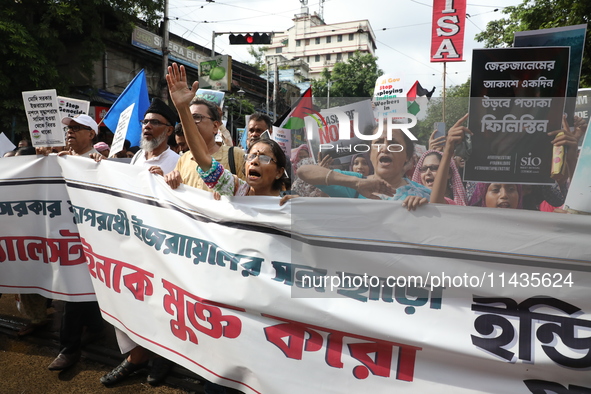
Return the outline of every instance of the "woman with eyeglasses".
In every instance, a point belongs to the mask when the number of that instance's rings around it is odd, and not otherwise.
[[[282,150],[276,142],[271,140],[260,140],[250,146],[245,158],[245,168],[246,182],[240,179],[227,170],[209,154],[203,138],[199,132],[189,109],[189,104],[198,87],[198,82],[194,82],[192,89],[188,89],[185,68],[174,63],[169,69],[166,77],[172,101],[177,109],[184,129],[187,142],[198,166],[197,170],[204,181],[210,188],[222,195],[247,196],[279,196],[288,180],[285,173],[286,163],[286,157]],[[291,197],[286,196],[282,203]]]
[[[435,183],[436,175],[440,167],[442,159],[442,152],[435,150],[427,150],[420,158],[415,168],[412,178],[413,181],[421,184],[432,190]],[[466,195],[459,172],[453,160],[451,160],[446,182],[444,202],[451,205],[466,205]]]

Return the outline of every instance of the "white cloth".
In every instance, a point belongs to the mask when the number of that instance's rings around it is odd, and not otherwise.
[[[177,162],[180,157],[177,153],[172,151],[169,146],[164,152],[157,156],[150,159],[146,159],[146,152],[140,149],[134,156],[131,161],[131,165],[142,165],[147,169],[153,166],[160,166],[165,175],[166,174],[174,170]],[[122,354],[127,353],[137,346],[138,346],[127,334],[115,327],[115,331],[118,345]]]
[[[159,166],[163,170],[164,174],[166,174],[174,170],[177,162],[180,156],[175,152],[170,149],[168,146],[164,152],[157,156],[146,160],[146,151],[140,149],[134,156],[131,161],[131,165],[143,165],[147,169],[153,166]]]

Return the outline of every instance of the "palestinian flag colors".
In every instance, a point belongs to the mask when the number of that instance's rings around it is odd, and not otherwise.
[[[435,91],[435,87],[430,91],[422,87],[418,80],[417,80],[409,90],[406,95],[407,97],[407,108],[408,112],[416,116],[421,109],[418,98],[423,97],[427,97],[429,100]]]

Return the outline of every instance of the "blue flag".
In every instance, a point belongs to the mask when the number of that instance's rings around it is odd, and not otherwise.
[[[138,146],[141,138],[141,126],[140,121],[143,117],[150,104],[145,74],[143,68],[135,77],[117,99],[103,119],[103,123],[115,134],[121,113],[133,104],[135,104],[131,113],[131,117],[125,138],[131,142],[131,146]]]

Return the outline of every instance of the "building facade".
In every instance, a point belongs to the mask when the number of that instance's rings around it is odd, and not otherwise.
[[[376,45],[376,38],[368,20],[362,20],[330,24],[326,24],[319,15],[304,12],[294,16],[294,26],[282,33],[275,33],[271,44],[266,52],[267,60],[273,63],[273,58],[277,56],[291,60],[303,60],[309,65],[309,78],[317,79],[324,68],[331,70],[337,62],[346,62],[356,51],[375,55]]]

